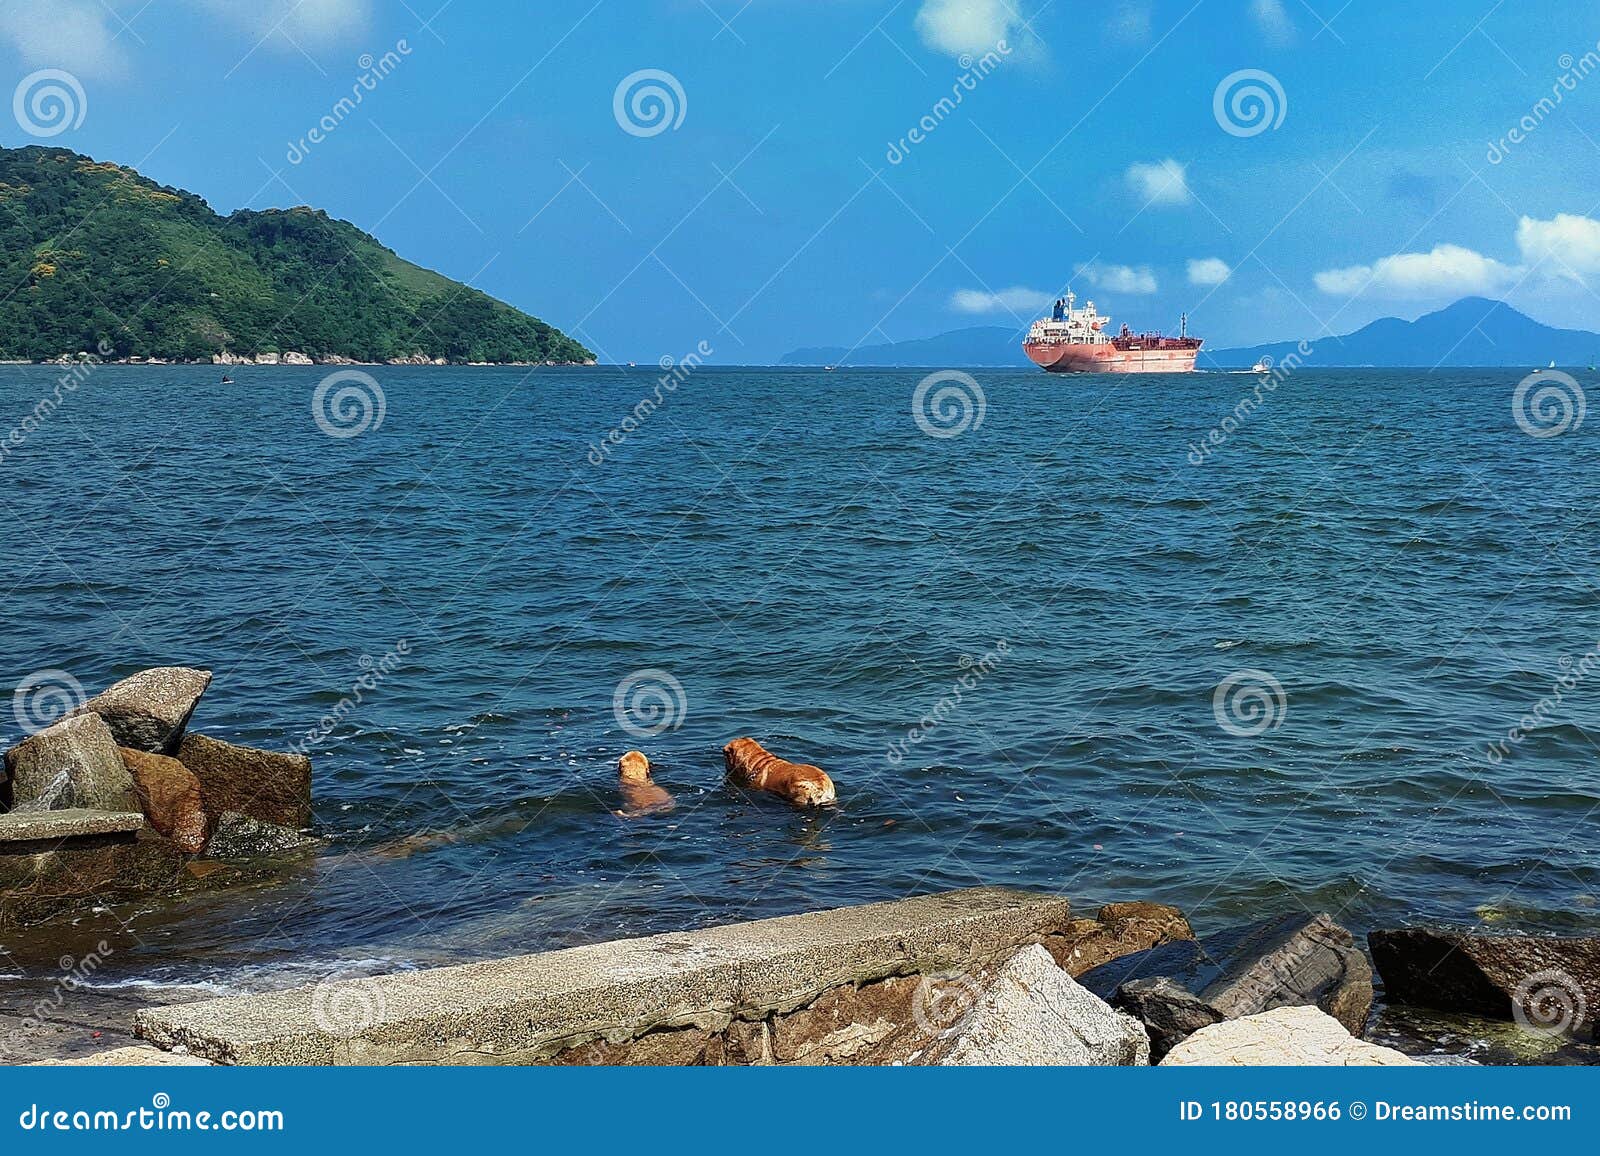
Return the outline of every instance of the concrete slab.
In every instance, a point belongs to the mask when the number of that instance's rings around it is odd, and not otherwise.
[[[115,812],[81,808],[50,811],[0,813],[0,851],[8,843],[52,841],[74,837],[130,833],[138,831],[144,824],[144,816],[137,812]]]
[[[715,1032],[733,1022],[802,1007],[832,987],[946,969],[1004,956],[1065,926],[1071,915],[1065,898],[998,888],[983,888],[577,948],[476,964],[370,978],[326,981],[312,988],[140,1011],[134,1033],[162,1047],[186,1046],[193,1055],[228,1064],[499,1064],[542,1061],[562,1050],[602,1039],[618,1044],[657,1029],[693,1026]]]

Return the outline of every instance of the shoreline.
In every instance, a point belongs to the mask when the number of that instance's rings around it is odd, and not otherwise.
[[[316,356],[298,355],[258,355],[254,357],[233,355],[214,355],[210,358],[187,359],[133,358],[105,358],[81,352],[78,356],[63,355],[46,360],[0,359],[0,366],[71,367],[86,365],[150,366],[158,367],[195,366],[300,368],[329,366],[348,367],[465,367],[576,368],[599,367],[598,361],[503,361],[499,362],[455,361],[444,358],[430,359],[420,354],[407,358],[394,358],[382,361],[364,361],[337,355]]]
[[[1079,916],[1064,895],[982,887],[476,961],[375,974],[338,969],[314,982],[225,995],[206,985],[149,984],[125,977],[66,982],[43,977],[0,976],[0,1065],[50,1063],[394,1064],[601,1065],[884,1065],[991,1061],[940,1058],[1007,987],[1004,976],[1029,956],[1041,979],[1132,1029],[1142,1020],[1154,1050],[1142,1058],[1066,1060],[1141,1065],[1160,1061],[1177,1040],[1225,1023],[1247,1033],[1276,1009],[1300,1009],[1353,1048],[1386,1049],[1410,1063],[1480,1066],[1600,1063],[1600,1049],[1577,1034],[1540,1030],[1540,1021],[1391,997],[1408,974],[1382,939],[1351,935],[1326,916],[1285,915],[1234,928],[1194,930],[1179,909],[1146,901],[1111,903]],[[988,1046],[1035,1048],[1023,1007]],[[1518,940],[1488,937],[1460,948],[1479,957]],[[1045,1051],[1028,1063],[1050,1063],[1049,1036],[1061,1026],[1046,1016]],[[1197,1008],[1207,1013],[1172,1035],[1175,1009],[1190,1017]]]

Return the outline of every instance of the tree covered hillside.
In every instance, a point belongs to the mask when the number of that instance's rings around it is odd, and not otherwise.
[[[366,233],[313,208],[241,212],[219,217],[199,196],[155,184],[132,170],[63,150],[36,146],[0,152],[0,358],[46,359],[108,343],[118,357],[194,359],[225,351],[243,355],[288,351],[375,361],[421,354],[458,361],[588,361],[592,353],[549,325],[466,286],[402,260]]]

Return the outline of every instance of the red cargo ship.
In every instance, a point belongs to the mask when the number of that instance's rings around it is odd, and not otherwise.
[[[1115,336],[1106,333],[1111,318],[1100,315],[1091,299],[1082,310],[1075,308],[1076,296],[1069,292],[1065,299],[1057,302],[1052,316],[1034,321],[1022,349],[1035,364],[1051,372],[1128,373],[1175,373],[1192,371],[1203,339],[1187,337],[1185,316],[1178,337],[1166,337],[1158,333],[1133,334],[1125,324]]]

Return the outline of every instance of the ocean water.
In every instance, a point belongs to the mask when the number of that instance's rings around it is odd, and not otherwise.
[[[1028,371],[973,370],[984,400],[958,436],[929,436],[912,413],[923,371],[699,369],[602,451],[602,439],[657,390],[662,371],[376,368],[383,422],[354,437],[319,429],[312,398],[327,370],[193,367],[100,367],[4,451],[1,645],[6,689],[44,671],[66,672],[90,692],[150,664],[203,664],[217,674],[192,726],[227,739],[273,748],[312,738],[320,854],[272,886],[106,912],[0,941],[23,968],[108,934],[116,947],[99,980],[262,987],[314,980],[334,969],[395,970],[983,883],[1061,890],[1082,906],[1135,897],[1180,904],[1200,928],[1297,909],[1329,910],[1353,928],[1428,918],[1532,928],[1599,930],[1600,542],[1593,529],[1597,425],[1532,437],[1515,420],[1516,371],[1297,371],[1233,418],[1256,377],[1056,378]],[[724,786],[720,746],[743,734],[835,775],[839,806],[807,814]],[[667,816],[619,819],[614,759],[643,748],[679,806]],[[0,427],[20,427],[62,371],[0,369]],[[953,394],[925,425],[962,424]],[[10,703],[0,699],[6,741],[19,733]]]

